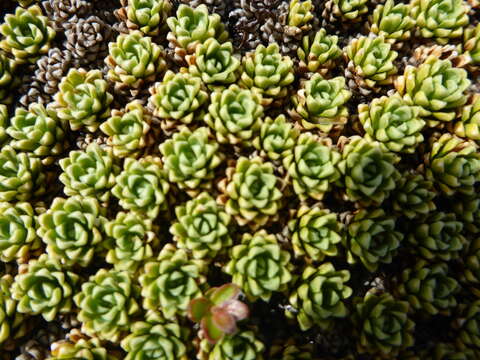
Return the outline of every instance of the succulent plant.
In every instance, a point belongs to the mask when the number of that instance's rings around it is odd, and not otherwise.
[[[292,97],[292,108],[289,112],[293,119],[301,123],[305,129],[313,129],[317,128],[324,133],[328,133],[332,130],[342,126],[347,122],[348,112],[346,105],[351,96],[351,92],[345,88],[345,78],[340,76],[330,79],[325,79],[319,74],[315,74],[308,80],[302,82],[300,90]]]
[[[219,186],[223,194],[220,197],[220,203],[225,204],[225,209],[228,214],[232,215],[240,226],[248,225],[255,229],[266,224],[270,219],[276,215],[280,206],[282,195],[278,187],[280,181],[274,173],[274,168],[272,164],[267,162],[264,163],[258,156],[250,160],[244,157],[240,157],[236,163],[235,169],[232,167],[227,169],[227,178],[221,181]]]
[[[465,352],[469,350],[475,351],[475,355],[478,355],[478,349],[480,342],[480,337],[478,331],[480,324],[480,300],[475,300],[468,305],[463,307],[463,313],[458,320],[459,320],[460,324],[458,332],[458,342],[460,343],[461,349]]]
[[[221,43],[214,38],[209,38],[197,46],[194,54],[186,56],[186,60],[189,66],[188,70],[192,75],[200,77],[204,83],[211,87],[223,86],[236,82],[238,75],[238,70],[240,66],[240,61],[237,56],[233,54],[233,46],[231,42]]]
[[[210,288],[203,297],[196,298],[191,301],[188,308],[188,317],[193,321],[200,324],[201,333],[210,343],[214,344],[221,340],[226,335],[234,334],[237,330],[236,322],[245,319],[249,314],[249,310],[246,304],[237,299],[241,294],[240,289],[232,283]]]
[[[11,292],[14,281],[12,275],[3,275],[0,279],[0,347],[4,343],[22,336],[25,329],[23,318],[23,314],[17,312],[17,301],[12,296]]]
[[[51,109],[47,109],[41,104],[31,104],[28,109],[17,107],[14,116],[10,119],[10,123],[5,132],[12,138],[10,145],[15,149],[19,151],[25,151],[33,156],[41,158],[44,164],[49,164],[54,161],[54,157],[62,153],[64,146],[64,134],[63,125],[55,114]]]
[[[474,66],[480,66],[480,24],[478,24],[474,27],[470,27],[465,29],[464,34],[463,47],[463,51],[468,54]]]
[[[6,130],[9,125],[9,118],[8,109],[6,105],[2,104],[0,104],[0,145],[1,145],[5,144],[8,140],[9,139],[8,134]]]
[[[177,314],[183,316],[187,314],[188,305],[192,299],[199,297],[202,293],[201,287],[205,280],[206,263],[201,260],[193,260],[189,258],[187,252],[182,249],[178,249],[172,244],[166,244],[161,251],[157,259],[146,263],[144,267],[143,272],[139,279],[142,288],[141,292],[143,299],[143,308],[150,310],[160,310],[166,319],[172,319]]]
[[[8,262],[16,260],[19,262],[25,262],[31,255],[31,253],[40,248],[40,240],[36,234],[37,223],[34,211],[29,202],[18,202],[14,204],[6,202],[0,202],[0,260],[4,262]]]
[[[108,252],[106,256],[106,261],[112,264],[116,270],[135,272],[142,263],[153,257],[153,252],[152,248],[159,242],[154,231],[152,221],[132,212],[127,213],[123,212],[119,212],[114,219],[105,224],[105,232],[108,237]]]
[[[350,140],[344,147],[342,153],[342,160],[339,162],[338,167],[342,176],[341,185],[345,187],[346,198],[351,201],[357,201],[366,205],[375,204],[381,204],[389,195],[391,191],[395,189],[395,182],[400,177],[398,171],[395,166],[399,159],[397,156],[387,150],[385,146],[381,143],[363,138],[359,136],[352,136]]]
[[[112,194],[119,199],[119,204],[126,210],[138,211],[144,214],[150,218],[154,218],[158,215],[159,211],[166,208],[167,194],[169,192],[170,186],[166,179],[166,174],[162,168],[162,164],[159,158],[149,156],[136,160],[132,158],[126,158],[124,164],[124,169],[115,179],[116,184],[112,189]]]
[[[476,234],[480,232],[480,198],[476,193],[474,196],[468,195],[462,195],[456,198],[454,203],[452,205],[452,210],[455,214],[458,220],[461,220],[463,224],[463,230],[465,233]]]
[[[183,205],[176,206],[175,210],[177,221],[171,225],[170,230],[178,247],[189,251],[195,259],[208,258],[215,258],[218,253],[223,251],[232,245],[232,240],[229,233],[229,226],[232,218],[223,210],[207,192],[203,192]]]
[[[405,68],[403,76],[399,76],[395,81],[395,87],[408,103],[420,107],[420,116],[428,119],[427,124],[434,126],[442,122],[452,121],[455,117],[455,110],[466,102],[466,98],[463,93],[470,85],[470,81],[467,77],[467,72],[463,69],[454,68],[449,60],[441,60],[434,56],[429,56],[418,68],[409,65]]]
[[[434,38],[439,44],[446,44],[452,39],[457,38],[462,36],[464,27],[470,22],[467,14],[468,9],[463,0],[412,0],[411,5],[411,16],[415,19],[420,35],[424,38]]]
[[[8,57],[2,53],[0,53],[0,103],[10,103],[12,99],[10,91],[16,84],[18,79],[15,75],[14,72],[17,66],[16,62]]]
[[[160,150],[163,156],[163,161],[165,170],[168,174],[169,181],[176,184],[180,189],[184,189],[189,193],[194,194],[199,192],[201,188],[211,189],[211,180],[213,179],[215,170],[221,163],[222,159],[221,154],[218,154],[218,144],[213,140],[209,139],[210,132],[208,128],[202,127],[192,131],[185,127],[160,145]]]
[[[281,114],[274,119],[270,117],[266,117],[260,129],[258,136],[254,138],[253,143],[254,147],[259,150],[271,160],[274,161],[279,160],[288,155],[295,145],[300,131],[291,123],[286,119],[285,115]]]
[[[433,142],[430,153],[426,155],[425,166],[426,178],[433,181],[440,191],[450,196],[456,193],[460,193],[470,195],[474,194],[474,186],[480,179],[480,154],[478,151],[478,146],[472,141],[464,140],[448,133],[442,135],[439,139]]]
[[[362,104],[358,106],[359,119],[363,126],[368,138],[378,141],[384,144],[388,150],[395,152],[413,153],[418,144],[422,143],[424,139],[421,132],[425,125],[425,121],[419,117],[419,108],[410,105],[398,95],[387,97],[374,98],[370,104]]]
[[[354,81],[348,84],[356,84],[363,93],[368,94],[371,90],[378,91],[380,85],[391,84],[393,81],[393,76],[398,71],[394,62],[399,53],[391,49],[392,45],[386,41],[383,36],[370,36],[368,37],[362,36],[358,38],[352,39],[346,49],[345,56],[348,63],[346,75]]]
[[[367,293],[363,299],[359,299],[354,316],[354,323],[358,326],[359,338],[357,346],[359,352],[364,353],[377,354],[382,356],[397,354],[400,349],[404,349],[413,345],[414,341],[412,334],[415,325],[408,315],[409,306],[408,302],[396,300],[388,293],[378,294],[372,290]]]
[[[113,155],[120,158],[133,157],[138,157],[143,149],[149,145],[152,140],[150,135],[151,125],[151,116],[138,100],[128,103],[123,111],[116,110],[112,110],[111,117],[100,125],[101,131],[109,136],[107,143],[112,147]]]
[[[98,70],[92,70],[88,71],[81,69],[71,69],[66,76],[62,80],[59,86],[59,91],[55,96],[55,102],[54,107],[60,119],[68,121],[72,130],[78,130],[84,127],[93,133],[98,127],[100,121],[110,116],[110,104],[113,100],[113,96],[107,91],[107,83],[103,78],[102,73]]]
[[[318,72],[322,75],[325,76],[328,71],[335,66],[335,60],[341,56],[342,52],[338,45],[338,36],[332,35],[328,35],[325,29],[321,28],[318,32],[316,32],[314,37],[308,36],[303,37],[302,42],[302,46],[297,49],[297,56],[299,60],[299,68],[304,72]]]
[[[157,318],[133,323],[131,327],[131,333],[121,341],[121,346],[127,353],[125,360],[167,360],[172,359],[187,360],[187,349],[184,337],[184,328],[177,323],[163,320],[158,315]]]
[[[230,87],[221,91],[216,91],[211,94],[211,102],[208,108],[209,113],[204,117],[204,121],[215,131],[216,138],[220,143],[241,144],[249,145],[254,136],[258,133],[262,123],[263,109],[261,95],[256,91],[240,88],[236,85],[231,85]]]
[[[328,0],[325,6],[327,10],[331,11],[334,16],[344,21],[357,22],[361,20],[361,16],[369,10],[367,6],[368,0]],[[326,11],[324,11],[323,15],[326,16]]]
[[[281,55],[279,47],[275,42],[266,47],[260,44],[254,52],[247,53],[242,60],[242,73],[239,82],[240,86],[257,91],[262,95],[262,105],[267,106],[273,103],[275,100],[285,98],[288,93],[288,87],[295,79],[293,71],[293,62],[290,57]]]
[[[22,152],[18,153],[10,146],[6,145],[1,148],[0,153],[0,201],[26,201],[33,197],[39,196],[45,193],[45,175],[43,172],[41,161],[37,158],[29,157],[27,153]]]
[[[47,211],[40,215],[38,219],[39,225],[37,233],[42,240],[47,246],[47,252],[50,258],[58,260],[68,266],[75,264],[82,266],[88,266],[91,262],[103,239],[102,232],[105,221],[104,212],[95,198],[87,197],[72,196],[66,199],[60,198],[55,198]]]
[[[432,213],[423,221],[415,226],[407,236],[406,238],[414,247],[416,254],[428,260],[438,260],[449,261],[457,258],[460,252],[466,244],[466,240],[462,234],[463,224],[459,221],[457,221],[453,213],[437,212]]]
[[[93,196],[102,202],[107,202],[110,197],[110,190],[115,184],[115,176],[119,173],[120,169],[114,162],[112,152],[108,149],[103,149],[96,143],[91,143],[85,150],[71,151],[68,157],[60,160],[59,162],[63,172],[59,178],[64,185],[64,191],[67,196],[79,195],[84,196]]]
[[[337,219],[337,214],[331,212],[327,209],[324,209],[319,206],[310,207],[302,204],[294,214],[294,216],[288,223],[288,228],[291,234],[291,240],[293,249],[295,256],[299,258],[304,257],[316,261],[323,261],[326,256],[332,257],[338,255],[338,246],[342,240],[343,234],[343,228]]]
[[[436,195],[433,186],[433,182],[429,180],[426,180],[424,176],[418,173],[411,172],[400,178],[397,184],[396,190],[392,197],[393,210],[410,219],[420,218],[424,216],[437,209],[433,200]]]
[[[139,30],[143,33],[150,36],[158,35],[160,31],[164,29],[166,19],[172,8],[171,0],[130,0],[126,1],[122,1],[128,4],[118,10],[116,14],[119,18],[126,22],[127,28],[131,30]]]
[[[480,140],[480,93],[475,93],[470,96],[468,101],[461,109],[459,116],[459,121],[456,122],[454,126],[454,133],[458,136],[476,141]]]
[[[330,188],[331,184],[338,180],[340,176],[337,166],[340,160],[341,156],[337,151],[332,148],[331,144],[328,140],[316,137],[309,133],[305,133],[300,135],[294,148],[283,159],[283,164],[289,175],[292,180],[294,191],[302,201],[310,197],[316,200],[322,200],[325,194]]]
[[[223,337],[208,353],[206,360],[232,360],[236,359],[249,360],[263,360],[264,358],[263,354],[265,349],[264,345],[255,335],[254,331],[245,330],[236,333],[233,335]]]
[[[284,31],[286,36],[300,36],[304,32],[308,31],[312,27],[310,23],[314,18],[313,12],[314,8],[313,2],[310,0],[291,0],[289,6],[289,10],[288,14],[287,25]]]
[[[163,78],[163,81],[155,84],[151,91],[150,103],[154,110],[154,115],[164,119],[168,119],[181,122],[185,124],[189,124],[193,121],[199,119],[203,112],[203,106],[208,99],[208,94],[203,88],[201,79],[186,73],[176,73],[168,70]]]
[[[4,37],[0,42],[0,48],[13,56],[18,63],[33,63],[43,54],[47,54],[51,42],[55,36],[55,32],[48,24],[48,18],[43,15],[41,9],[38,5],[34,5],[26,9],[21,7],[17,7],[14,14],[6,14],[4,22],[0,27],[0,32]]]
[[[248,233],[243,234],[241,243],[233,247],[230,252],[230,260],[225,266],[223,271],[232,276],[232,282],[240,287],[247,297],[252,300],[260,298],[265,301],[269,300],[273,292],[280,292],[286,290],[287,284],[291,281],[292,277],[290,272],[292,268],[290,261],[290,254],[281,248],[274,234],[268,234],[264,229],[256,232],[252,235]]]
[[[370,18],[370,24],[369,28],[372,33],[382,36],[389,42],[404,41],[410,38],[411,34],[411,31],[415,25],[415,20],[410,15],[410,6],[403,3],[395,3],[394,0],[388,0],[383,4],[378,4],[374,9],[373,14]]]
[[[71,311],[73,303],[72,297],[74,296],[79,280],[79,276],[68,270],[63,270],[60,262],[50,258],[45,254],[36,259],[30,260],[28,264],[24,264],[19,270],[19,274],[15,277],[15,281],[12,286],[12,297],[18,301],[17,310],[21,313],[25,313],[35,315],[41,314],[46,321],[52,321],[58,313],[66,313]]]
[[[178,8],[175,17],[168,17],[167,22],[170,31],[166,37],[170,42],[170,46],[174,48],[178,60],[183,60],[186,54],[191,54],[195,52],[197,46],[210,38],[215,38],[221,43],[225,42],[228,38],[228,33],[225,29],[218,14],[209,14],[208,9],[203,3],[194,9],[186,5],[182,4]]]
[[[449,275],[447,263],[428,264],[425,260],[421,260],[416,263],[414,267],[405,269],[396,281],[397,285],[395,291],[399,298],[403,299],[409,302],[412,310],[425,312],[431,315],[435,315],[439,313],[445,315],[449,315],[451,309],[456,307],[457,303],[455,297],[456,292],[460,289],[456,280]]]
[[[75,337],[73,342],[70,335],[70,341],[65,340],[56,342],[52,344],[51,356],[47,359],[50,360],[86,359],[93,360],[117,360],[118,358],[112,354],[103,346],[98,338],[87,338],[83,336]]]
[[[139,31],[134,31],[127,34],[122,34],[117,37],[116,42],[109,42],[109,56],[104,60],[109,68],[107,78],[111,81],[115,83],[115,88],[120,90],[125,89],[135,91],[149,83],[154,82],[157,76],[165,71],[166,65],[164,58],[163,48],[152,41],[150,37],[145,36]]]
[[[349,263],[354,263],[360,260],[365,267],[371,272],[375,272],[381,263],[391,263],[394,256],[403,239],[404,235],[400,232],[396,230],[396,218],[385,213],[384,209],[378,208],[373,209],[361,209],[354,213],[348,221],[346,228],[345,245],[348,250],[347,259]]]
[[[112,270],[100,269],[97,273],[91,276],[88,281],[82,284],[81,291],[76,294],[74,298],[76,304],[79,308],[78,318],[82,323],[82,331],[88,335],[111,341],[117,341],[123,333],[129,330],[134,315],[138,313],[140,309],[137,303],[136,298],[138,290],[127,272]]]
[[[307,266],[297,281],[296,289],[290,294],[289,301],[293,308],[293,312],[286,311],[287,316],[296,317],[302,331],[309,330],[312,326],[317,325],[325,329],[332,325],[332,321],[336,318],[343,318],[347,316],[349,312],[344,302],[352,293],[352,289],[345,284],[350,278],[350,272],[347,270],[336,270],[329,261],[317,267]]]
[[[313,360],[312,354],[313,350],[313,346],[310,344],[308,344],[297,346],[293,340],[287,340],[287,342],[281,344],[277,344],[273,345],[270,349],[270,353],[271,359],[280,360]]]
[[[480,242],[479,238],[475,238],[475,239],[471,241],[467,249],[463,253],[463,265],[462,274],[460,274],[459,280],[463,288],[474,294],[477,298],[480,297],[480,292],[478,284],[480,283]]]

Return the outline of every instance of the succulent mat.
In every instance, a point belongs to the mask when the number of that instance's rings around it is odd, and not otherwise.
[[[479,0],[1,0],[0,9],[0,359],[157,360],[323,360],[340,359],[468,360],[480,358],[480,4]]]

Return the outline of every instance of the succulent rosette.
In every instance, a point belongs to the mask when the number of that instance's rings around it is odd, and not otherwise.
[[[126,210],[138,211],[144,214],[150,218],[154,218],[158,215],[159,211],[165,209],[167,205],[167,195],[170,189],[170,186],[166,179],[166,175],[162,167],[162,164],[159,158],[151,157],[145,157],[138,160],[131,158],[125,159],[123,171],[115,178],[115,185],[112,189],[112,194],[119,199],[119,204]]]
[[[437,211],[432,213],[424,220],[413,228],[406,238],[414,247],[416,254],[428,260],[448,261],[453,260],[459,257],[459,252],[463,249],[466,244],[466,239],[462,233],[463,227],[462,222],[458,221],[453,213],[446,213]]]
[[[163,81],[155,84],[151,89],[150,103],[154,111],[154,115],[163,119],[172,119],[186,124],[190,124],[202,114],[204,105],[208,98],[208,94],[203,88],[201,79],[186,73],[176,73],[168,70],[163,78]]]
[[[223,194],[219,198],[220,203],[225,204],[225,209],[228,214],[232,215],[240,226],[248,225],[255,229],[266,224],[270,219],[276,215],[279,208],[282,195],[278,187],[280,181],[274,173],[274,169],[271,163],[265,163],[258,157],[250,160],[242,156],[237,162],[235,168],[229,168],[227,171],[227,178],[223,180],[219,185]]]
[[[395,211],[410,219],[420,218],[427,215],[432,211],[436,210],[436,206],[433,200],[437,195],[432,181],[428,180],[422,175],[414,172],[410,172],[399,179],[396,190],[392,197],[392,204]]]
[[[345,87],[345,78],[341,77],[336,77],[332,79],[325,79],[319,74],[314,74],[311,78],[303,82],[300,89],[292,98],[293,107],[289,112],[294,119],[300,122],[305,129],[318,129],[324,133],[328,133],[333,129],[339,128],[347,122],[348,112],[346,105],[351,96],[351,92]]]
[[[407,102],[420,108],[420,116],[428,120],[427,124],[431,126],[437,125],[441,122],[448,122],[453,120],[456,116],[455,111],[458,107],[463,105],[467,100],[464,93],[466,89],[470,86],[470,81],[465,70],[454,67],[449,60],[442,60],[434,56],[429,56],[422,64],[417,67],[409,65],[405,68],[403,76],[399,76],[395,81],[395,86],[397,90],[404,98]]]
[[[218,14],[209,14],[208,9],[203,3],[195,8],[182,4],[177,8],[176,16],[167,18],[167,23],[170,31],[166,37],[176,49],[177,56],[181,59],[187,54],[194,53],[197,46],[210,38],[214,38],[223,44],[228,38],[228,34]]]
[[[299,135],[299,131],[283,114],[278,116],[274,119],[270,117],[266,117],[260,129],[258,136],[252,141],[255,148],[262,151],[272,161],[280,160],[284,157],[288,155],[295,145]]]
[[[384,144],[390,151],[397,152],[413,153],[418,145],[423,142],[424,138],[421,132],[425,125],[425,121],[419,117],[419,107],[411,106],[407,103],[398,95],[376,98],[369,104],[362,104],[358,106],[359,119],[369,137]]]
[[[179,188],[184,189],[189,193],[195,194],[201,188],[210,188],[215,169],[221,164],[222,158],[218,151],[218,145],[214,140],[210,138],[210,133],[208,128],[202,127],[192,131],[185,127],[173,135],[171,139],[167,140],[160,145],[160,150],[163,156],[164,167],[170,182],[176,184]]]
[[[128,353],[124,360],[168,360],[172,359],[187,360],[187,348],[184,337],[185,329],[175,322],[165,321],[158,315],[154,317],[150,316],[144,321],[135,322],[131,327],[131,333],[121,341],[121,346]]]
[[[475,93],[470,96],[467,103],[461,108],[460,114],[458,121],[455,123],[453,131],[457,136],[477,141],[480,141],[480,93]]]
[[[164,59],[163,48],[152,41],[150,37],[145,36],[139,31],[133,31],[126,35],[122,34],[117,37],[116,42],[109,42],[109,56],[104,60],[109,68],[107,76],[109,80],[114,82],[117,89],[125,89],[136,90],[155,80],[158,75],[166,69],[166,63]]]
[[[444,193],[449,196],[459,193],[473,196],[475,184],[480,180],[480,154],[478,150],[478,146],[472,141],[464,140],[454,135],[448,133],[443,135],[437,140],[433,142],[430,153],[426,155],[425,166],[426,178],[434,182],[437,187]]]
[[[310,329],[313,325],[318,325],[325,329],[332,325],[334,318],[345,318],[349,313],[344,301],[352,295],[352,289],[346,285],[350,278],[350,274],[348,270],[336,270],[332,264],[328,262],[317,267],[307,266],[298,280],[296,289],[290,294],[289,301],[293,308],[292,312],[286,312],[287,316],[296,316],[298,323],[303,331]]]
[[[47,254],[52,258],[61,261],[62,264],[69,266],[76,264],[83,266],[88,266],[91,262],[95,253],[100,250],[100,245],[103,239],[102,233],[104,224],[106,220],[104,216],[104,210],[95,198],[89,197],[72,196],[66,199],[60,198],[55,198],[47,211],[40,215],[38,219],[39,225],[37,232],[39,236],[47,246]]]
[[[463,44],[463,49],[469,56],[474,66],[474,68],[480,65],[480,24],[478,24],[474,27],[465,28]]]
[[[8,262],[16,260],[19,262],[25,262],[34,252],[40,248],[40,240],[36,233],[37,223],[35,213],[30,203],[24,202],[11,203],[5,202],[0,202],[0,260],[4,262]]]
[[[415,20],[410,15],[410,6],[402,3],[396,3],[392,0],[388,0],[383,4],[378,4],[374,9],[373,14],[370,18],[370,24],[369,28],[372,33],[384,36],[386,40],[391,42],[408,40],[411,35],[411,31],[415,25]]]
[[[191,252],[194,258],[213,258],[219,253],[232,245],[232,240],[229,231],[229,226],[231,222],[231,216],[225,212],[207,192],[202,192],[198,196],[182,205],[176,207],[175,211],[177,219],[170,227],[170,231],[173,235],[178,247],[185,249]]]
[[[388,293],[379,294],[372,290],[367,293],[363,299],[358,299],[354,316],[354,322],[358,326],[359,338],[357,346],[360,353],[376,354],[380,356],[385,356],[398,353],[402,349],[407,348],[413,345],[414,341],[412,334],[415,324],[409,317],[408,313],[409,307],[408,302],[398,300],[394,299],[392,295]]]
[[[238,70],[240,66],[240,61],[233,51],[233,46],[231,42],[221,43],[214,38],[209,38],[197,47],[195,53],[186,57],[189,66],[188,70],[192,75],[200,77],[204,83],[211,87],[224,86],[235,82],[238,76]]]
[[[302,39],[302,46],[297,49],[297,54],[299,61],[300,59],[299,66],[302,72],[318,72],[323,75],[326,75],[327,71],[333,67],[335,63],[335,60],[341,56],[342,52],[338,45],[338,36],[332,35],[327,35],[327,31],[323,28],[316,32],[314,37],[306,36]]]
[[[93,360],[118,360],[118,357],[112,354],[104,347],[99,339],[95,337],[93,338],[88,338],[85,336],[81,336],[72,332],[69,341],[64,340],[53,343],[51,347],[51,356],[47,358],[50,360],[86,359]]]
[[[242,73],[239,82],[240,86],[258,91],[262,96],[262,105],[267,106],[277,99],[285,98],[288,92],[287,86],[291,84],[295,79],[293,71],[293,61],[287,56],[282,56],[278,45],[274,43],[266,47],[262,45],[257,46],[254,52],[249,53],[245,55],[242,61]]]
[[[397,286],[395,290],[399,297],[408,301],[413,309],[417,311],[424,311],[432,315],[440,314],[449,315],[451,310],[456,307],[457,303],[455,296],[459,289],[459,285],[456,280],[450,276],[446,263],[428,264],[425,260],[421,260],[416,263],[414,267],[405,269],[397,280]]]
[[[341,161],[339,162],[338,167],[341,173],[341,185],[345,187],[346,196],[349,201],[357,201],[364,204],[380,204],[389,196],[391,191],[396,187],[395,181],[400,177],[395,165],[400,159],[391,152],[381,143],[363,138],[359,136],[353,136],[343,148]]]
[[[21,7],[17,7],[14,14],[9,14],[5,16],[5,21],[0,27],[0,33],[4,36],[0,43],[0,48],[13,56],[18,63],[34,63],[42,54],[46,54],[55,35],[55,31],[48,25],[48,18],[42,14],[41,8],[37,4],[25,9]]]
[[[379,90],[379,85],[391,84],[393,81],[393,76],[398,71],[394,61],[399,56],[397,52],[391,49],[392,45],[386,41],[383,36],[368,36],[370,37],[361,36],[350,41],[347,47],[345,56],[348,62],[347,72],[347,76],[351,77],[358,87],[367,93],[370,89],[375,91]]]
[[[361,20],[361,16],[368,11],[367,4],[368,0],[330,0],[329,5],[332,9],[333,14],[338,17],[345,21],[350,21],[357,22]]]
[[[19,151],[23,151],[41,159],[44,164],[51,164],[54,160],[54,156],[58,156],[63,151],[64,145],[64,134],[63,125],[52,109],[47,109],[41,104],[33,104],[30,105],[27,109],[20,107],[16,108],[15,115],[10,120],[10,124],[6,129],[6,133],[10,136],[12,140],[10,144],[13,148]]]
[[[2,147],[0,151],[0,201],[26,201],[30,199],[45,194],[45,176],[40,159],[29,156],[27,153],[21,152],[17,153],[12,147],[7,145]]]
[[[392,216],[387,215],[383,209],[379,208],[375,209],[362,209],[353,214],[347,222],[346,229],[345,243],[348,250],[347,255],[347,259],[349,263],[354,263],[360,260],[363,265],[371,272],[376,271],[381,263],[391,263],[404,237],[402,233],[396,230],[396,218]]]
[[[128,5],[120,10],[119,11],[125,11],[125,14],[121,13],[123,18],[126,14],[126,21],[128,29],[137,29],[146,35],[153,36],[158,34],[165,26],[166,19],[171,10],[172,6],[171,2],[168,0],[128,0]]]
[[[294,253],[297,258],[306,257],[315,261],[323,261],[326,256],[332,257],[338,255],[338,245],[341,243],[343,235],[343,227],[337,219],[337,214],[331,212],[327,209],[323,209],[319,206],[309,207],[303,204],[295,213],[294,217],[288,222],[288,227],[291,234],[291,240]]]
[[[460,0],[412,0],[411,5],[411,15],[415,20],[421,36],[425,38],[433,38],[441,44],[446,44],[452,39],[457,38],[462,36],[464,27],[469,23],[468,13],[468,8],[464,2]]]
[[[84,127],[93,133],[98,127],[101,121],[110,116],[110,105],[113,100],[113,96],[108,91],[108,85],[99,69],[88,71],[81,69],[71,69],[61,81],[58,92],[55,96],[54,110],[57,110],[57,114],[60,119],[68,121],[72,130],[78,130]]]
[[[323,141],[309,133],[305,133],[300,135],[295,146],[283,160],[283,164],[287,171],[291,179],[295,193],[303,200],[310,198],[317,200],[322,200],[325,194],[330,188],[332,184],[340,178],[340,174],[337,168],[338,163],[340,162],[341,156],[339,152],[332,148],[331,144],[327,140]]]
[[[71,151],[68,157],[60,160],[59,162],[63,172],[59,178],[64,185],[64,191],[66,195],[71,196],[76,195],[96,197],[99,201],[106,202],[109,200],[111,188],[115,185],[115,177],[120,171],[119,166],[115,164],[111,151],[103,149],[96,143],[91,143],[85,150]]]
[[[133,157],[138,157],[143,149],[149,146],[153,140],[151,134],[151,116],[147,110],[143,107],[139,101],[133,101],[128,103],[123,111],[116,110],[112,110],[111,117],[100,125],[100,130],[104,133],[109,136],[107,143],[112,147],[113,155],[120,158]]]
[[[263,114],[262,97],[258,92],[246,89],[242,89],[235,85],[231,85],[230,87],[221,91],[216,91],[212,93],[210,99],[211,103],[208,107],[208,114],[204,117],[204,121],[214,130],[217,139],[220,143],[241,144],[249,144],[261,127]]]
[[[226,336],[219,341],[211,350],[207,352],[206,359],[209,360],[232,360],[236,359],[249,360],[263,360],[264,358],[263,354],[265,350],[265,346],[255,335],[253,331],[244,330],[230,336]]]
[[[18,301],[17,310],[22,313],[37,315],[41,314],[46,321],[52,321],[58,313],[67,313],[72,310],[73,302],[73,297],[78,286],[79,278],[76,274],[68,270],[64,270],[59,261],[51,259],[45,253],[37,259],[30,260],[28,264],[23,264],[12,287],[12,297]]]
[[[166,244],[160,252],[158,258],[154,261],[147,262],[144,267],[143,272],[139,279],[142,288],[141,293],[143,300],[143,307],[148,310],[160,310],[166,319],[172,319],[177,315],[186,315],[190,301],[202,295],[202,285],[205,281],[206,263],[201,260],[190,259],[186,251],[182,249],[178,249],[172,244]]]
[[[109,249],[106,256],[106,262],[113,264],[114,268],[121,271],[123,270],[127,271],[134,272],[146,261],[153,257],[153,252],[152,248],[159,242],[154,231],[152,221],[132,212],[128,213],[123,212],[119,212],[114,219],[105,224],[105,232],[107,236],[108,245],[105,246]]]
[[[291,281],[292,277],[290,271],[293,267],[290,263],[290,254],[286,251],[281,249],[275,235],[269,234],[264,230],[260,230],[252,235],[247,233],[243,235],[241,244],[234,246],[231,250],[231,259],[225,266],[224,271],[232,276],[232,282],[240,287],[249,299],[255,299],[262,298],[265,302],[269,300],[273,292],[280,292],[286,290],[287,284]]]

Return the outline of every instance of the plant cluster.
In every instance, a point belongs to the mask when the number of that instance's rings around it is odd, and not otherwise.
[[[480,351],[480,3],[476,0],[325,0],[9,0],[0,2],[0,358],[8,360],[156,360],[276,360],[479,359]]]

